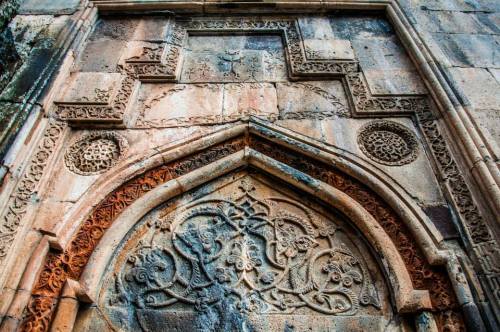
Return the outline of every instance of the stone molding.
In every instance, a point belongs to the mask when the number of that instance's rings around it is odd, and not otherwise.
[[[471,235],[473,246],[476,256],[488,276],[493,294],[498,294],[498,270],[499,262],[494,260],[498,255],[498,245],[481,216],[479,210],[467,185],[464,176],[460,171],[456,162],[451,154],[451,150],[447,146],[437,122],[434,118],[427,102],[419,103],[415,110],[429,145],[453,199]],[[472,134],[463,128],[467,121],[456,116],[455,111],[457,107],[450,102],[451,94],[444,91],[442,86],[446,87],[446,83],[440,81],[429,67],[424,58],[423,71],[428,75],[435,78],[431,80],[436,86],[438,98],[448,101],[439,106],[450,110],[448,119],[451,127],[457,124],[458,129],[453,129],[451,133],[454,137],[458,136],[460,142],[466,141],[465,151],[471,155],[470,159],[477,161],[476,168],[481,175],[481,179],[491,179],[487,168],[483,167],[483,160],[488,159],[484,155],[480,156],[473,145],[478,144]],[[403,35],[411,29],[400,12],[395,1],[378,1],[374,2],[368,1],[361,3],[353,1],[343,1],[343,4],[327,1],[305,3],[301,5],[319,8],[364,7],[368,9],[386,9],[393,22],[398,28],[403,29]],[[122,1],[118,3],[114,1],[93,1],[96,5],[104,10],[120,10],[126,8],[130,9],[129,3],[134,3],[138,6],[149,6],[147,9],[173,6],[167,2],[150,3]],[[419,57],[425,57],[420,54],[421,47],[415,45],[414,37],[406,36],[410,44],[409,48],[418,53]],[[210,4],[206,1],[184,5],[194,8],[198,5],[216,9],[215,2]],[[484,197],[498,197],[494,187],[485,186],[484,190],[489,194]],[[91,116],[85,116],[92,120]],[[462,112],[458,108],[458,113]]]
[[[28,206],[33,199],[39,189],[39,184],[44,174],[45,168],[51,160],[63,135],[66,126],[64,122],[50,120],[40,140],[24,173],[16,187],[7,204],[7,209],[3,212],[0,224],[0,266],[2,270],[5,268],[8,254],[17,238],[18,232],[24,225],[23,220],[28,210]]]
[[[87,220],[75,234],[63,253],[52,251],[49,255],[36,287],[33,291],[33,298],[28,308],[26,320],[23,326],[26,331],[38,328],[46,329],[62,287],[66,278],[79,279],[86,263],[103,233],[126,207],[143,195],[159,185],[184,174],[193,173],[188,180],[179,182],[182,187],[198,185],[200,180],[196,180],[195,174],[200,172],[199,168],[216,161],[248,148],[255,150],[278,162],[285,162],[291,169],[298,167],[298,172],[302,171],[344,192],[366,208],[369,213],[378,221],[394,242],[411,276],[412,282],[416,289],[429,289],[434,310],[445,313],[457,307],[450,283],[444,271],[438,267],[432,267],[427,263],[420,250],[412,240],[412,236],[407,234],[408,230],[397,214],[372,191],[356,180],[350,180],[327,165],[323,166],[317,161],[309,163],[308,158],[296,152],[290,152],[282,147],[277,150],[273,142],[264,140],[258,136],[251,136],[249,141],[243,136],[236,136],[228,141],[214,144],[201,151],[190,144],[195,150],[200,151],[186,157],[179,156],[170,164],[158,166],[135,178],[118,188],[96,207]],[[311,190],[317,193],[319,183]],[[293,175],[296,181],[300,181],[301,176]],[[96,234],[98,237],[88,237],[87,234]],[[214,141],[209,138],[201,141]],[[375,200],[367,199],[367,195]]]

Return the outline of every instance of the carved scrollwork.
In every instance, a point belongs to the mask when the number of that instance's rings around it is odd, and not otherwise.
[[[65,157],[65,163],[69,170],[81,175],[92,175],[99,174],[111,168],[121,158],[128,147],[128,143],[126,139],[117,133],[111,132],[94,132],[84,136],[71,145],[66,152]]]
[[[260,197],[250,179],[246,177],[239,182],[239,188],[227,197],[201,199],[178,208],[158,219],[150,219],[146,225],[138,244],[117,267],[109,283],[114,286],[105,295],[110,306],[135,307],[138,311],[136,318],[143,329],[149,324],[140,313],[146,311],[176,310],[180,306],[203,312],[223,301],[231,305],[227,306],[244,314],[290,314],[311,311],[327,315],[355,315],[369,305],[380,311],[381,305],[378,293],[364,259],[341,227],[298,202],[284,198]]]
[[[45,167],[49,161],[65,128],[64,123],[57,121],[49,123],[31,159],[30,163],[15,190],[9,201],[7,209],[3,213],[0,226],[0,264],[2,264],[7,255],[20,227],[22,226],[22,220],[27,210],[28,205],[36,191],[39,183],[43,175]]]
[[[410,163],[416,159],[418,155],[418,145],[417,138],[409,129],[402,125],[392,121],[381,120],[370,122],[364,125],[360,130],[358,134],[358,145],[365,155],[374,160],[382,164],[393,166],[398,166]]]

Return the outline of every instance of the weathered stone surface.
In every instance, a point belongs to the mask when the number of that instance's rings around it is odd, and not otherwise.
[[[264,36],[189,36],[188,43],[181,78],[181,82],[250,82],[282,80],[286,78],[286,70],[282,43],[279,36]]]
[[[80,0],[23,0],[18,11],[22,14],[58,14],[56,15],[65,14],[71,14],[75,12],[80,4]]]
[[[498,52],[500,45],[500,38],[498,35],[488,34],[466,34],[462,33],[444,34],[437,33],[439,34],[433,34],[433,37],[443,50],[451,65],[461,67],[494,67],[498,68],[500,65],[500,52]]]
[[[479,68],[451,68],[449,70],[456,84],[461,90],[462,94],[468,100],[469,104],[475,108],[484,109],[500,109],[500,95],[498,93],[500,85],[493,75],[485,69]]]
[[[417,198],[419,202],[434,204],[443,202],[443,198],[431,166],[425,156],[420,146],[420,150],[416,158],[412,163],[397,167],[380,164],[376,164],[405,188],[413,196]],[[363,125],[370,122],[369,120],[357,120],[341,118],[340,119],[324,121],[322,124],[322,130],[325,142],[335,146],[339,146],[348,151],[357,155],[362,158],[368,158],[362,151],[357,141],[357,137]],[[406,119],[390,119],[403,125],[415,133],[417,133],[412,123]],[[420,170],[417,172],[413,171],[416,169]]]
[[[304,44],[304,47],[307,58],[312,59],[322,59],[326,60],[337,59],[355,59],[354,53],[350,41],[346,39],[341,39],[335,38],[331,25],[330,20],[326,18],[304,18],[299,19],[299,23]]]
[[[349,108],[342,83],[338,81],[326,82],[313,82],[287,83],[277,83],[278,106],[280,113],[280,118],[287,119],[297,119],[309,117],[313,118],[322,119],[337,116],[349,116]]]
[[[483,188],[471,188],[476,178],[493,188],[482,172],[486,163],[499,157],[499,121],[498,16],[486,0],[465,3],[403,0],[399,3],[420,37],[413,41],[407,26],[399,25],[397,9],[391,22],[383,15],[334,11],[323,14],[284,13],[298,3],[264,4],[258,10],[279,9],[272,15],[255,15],[249,3],[216,4],[216,0],[186,4],[179,1],[120,3],[132,12],[108,12],[101,6],[117,6],[116,2],[82,3],[86,10],[78,11],[75,2],[25,3],[42,12],[58,11],[58,15],[19,15],[11,24],[13,48],[23,64],[1,96],[0,127],[25,111],[17,108],[38,91],[33,86],[45,64],[60,55],[55,42],[58,38],[75,52],[67,56],[48,97],[40,103],[39,123],[52,122],[43,133],[34,124],[23,130],[23,139],[16,143],[20,156],[11,157],[2,167],[7,173],[0,197],[0,286],[7,280],[9,289],[22,289],[22,295],[0,293],[0,315],[23,320],[21,330],[39,326],[83,331],[167,329],[186,331],[245,330],[264,331],[355,330],[396,331],[417,326],[462,331],[464,318],[455,308],[472,299],[463,271],[479,271],[485,282],[480,294],[497,297],[497,248],[488,212],[478,201]],[[461,141],[480,148],[481,155],[473,154],[472,166],[447,145],[460,134]],[[484,141],[461,133],[460,120],[470,116]],[[466,108],[451,106],[438,96],[456,92]],[[207,18],[204,13],[189,13],[194,7],[225,14]],[[91,34],[71,35],[70,30],[86,27]],[[326,8],[331,3],[316,0],[308,5]],[[22,242],[27,234],[35,235],[41,242]],[[170,2],[174,9],[150,14]],[[471,258],[454,265],[457,257],[471,253]],[[78,304],[87,297],[95,303],[91,306]],[[411,45],[431,54],[424,58]],[[147,11],[132,15],[136,5]],[[431,73],[443,74],[441,84]],[[7,276],[14,263],[16,276]],[[60,108],[73,116],[60,116]],[[394,245],[394,256],[386,253]],[[468,261],[479,262],[473,269]]]
[[[56,99],[56,103],[60,102],[71,103],[84,103],[102,104],[106,105],[111,102],[119,87],[122,77],[119,73],[86,72],[80,72],[72,75],[67,84],[65,90],[61,93],[60,97]]]
[[[164,42],[167,38],[168,31],[170,27],[171,19],[164,17],[148,17],[140,20],[131,39],[134,40],[145,41]]]
[[[393,38],[381,38],[357,39],[352,43],[360,62],[360,65],[364,72],[371,91],[375,94],[424,94],[426,90],[413,64],[398,41]]]
[[[278,117],[277,98],[277,94],[274,85],[267,83],[230,83],[224,85],[224,93],[223,116],[236,119],[251,115],[261,116],[270,119],[275,119]]]
[[[223,103],[223,86],[220,84],[196,84],[192,85],[184,84],[167,84],[162,87],[144,86],[139,98],[142,102],[142,110],[137,119],[136,125],[143,127],[171,127],[213,123],[221,122]]]
[[[83,72],[116,72],[118,63],[122,54],[126,48],[126,42],[119,40],[100,40],[96,41],[90,41],[81,55],[76,67],[79,70]],[[95,54],[101,54],[103,55],[95,58]]]

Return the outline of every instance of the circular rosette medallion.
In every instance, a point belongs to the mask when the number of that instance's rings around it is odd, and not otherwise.
[[[363,153],[373,160],[384,165],[397,166],[408,164],[414,161],[418,155],[418,145],[416,137],[409,129],[402,125],[392,121],[380,120],[370,122],[364,125],[360,130],[358,136],[358,143]]]
[[[123,155],[128,146],[126,139],[116,133],[110,132],[96,132],[85,135],[70,146],[65,155],[65,165],[73,172],[82,175],[93,175],[102,173],[114,166]]]

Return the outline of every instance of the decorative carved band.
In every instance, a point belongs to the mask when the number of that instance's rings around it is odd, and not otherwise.
[[[413,114],[424,105],[426,104],[426,97],[403,97],[397,96],[383,97],[373,96],[370,92],[364,76],[362,72],[358,72],[356,73],[350,73],[344,77],[346,78],[349,89],[349,94],[352,98],[355,109],[355,113],[360,116],[388,115],[397,114]]]
[[[282,19],[250,18],[240,18],[222,19],[218,18],[214,19],[193,19],[185,21],[177,21],[172,28],[173,30],[167,43],[172,46],[167,52],[166,59],[167,64],[174,68],[178,62],[178,54],[174,54],[178,47],[182,47],[190,33],[239,32],[248,32],[271,33],[279,34],[283,37],[284,44],[288,59],[290,77],[293,79],[303,76],[321,76],[326,75],[330,77],[335,74],[343,75],[347,73],[358,72],[358,61],[352,61],[340,60],[316,61],[306,59],[305,52],[297,21],[294,19]]]
[[[67,277],[78,280],[92,252],[106,230],[123,210],[140,197],[159,185],[243,149],[246,144],[244,138],[237,138],[198,153],[148,171],[123,185],[107,196],[94,210],[78,231],[64,252],[50,252],[35,287],[23,321],[22,331],[44,331],[48,329],[53,312]],[[426,261],[423,254],[412,239],[412,235],[396,213],[375,193],[359,182],[325,164],[274,145],[259,138],[250,137],[249,142],[250,147],[311,176],[331,185],[344,192],[360,203],[381,225],[395,243],[410,273],[414,286],[418,289],[425,289],[430,292],[434,310],[449,316],[454,314],[456,302],[452,288],[445,271],[440,267],[430,266]]]
[[[79,125],[87,123],[95,123],[116,125],[117,124],[122,125],[124,121],[124,115],[135,85],[135,78],[128,75],[121,80],[119,89],[111,103],[111,105],[103,105],[102,100],[83,101],[76,103],[59,102],[56,106],[55,115],[60,119],[66,121],[71,125]]]
[[[481,215],[476,203],[468,186],[441,132],[428,104],[423,105],[416,113],[420,125],[439,169],[440,175],[450,193],[457,210],[461,218],[464,222],[465,231],[472,244],[474,255],[481,268],[489,289],[488,296],[492,296],[492,303],[496,304],[500,304],[500,247],[493,235],[486,222]]]
[[[0,226],[0,265],[3,265],[11,246],[14,241],[18,231],[22,225],[22,220],[27,210],[27,206],[35,194],[39,183],[43,175],[44,170],[50,159],[65,128],[64,122],[55,121],[49,123],[31,159],[30,163],[16,188],[7,205],[7,210],[3,213]]]

